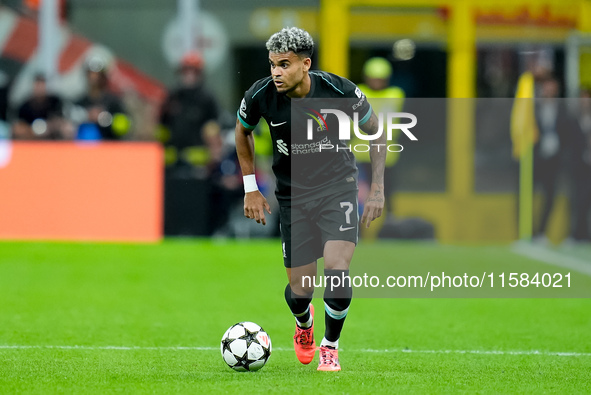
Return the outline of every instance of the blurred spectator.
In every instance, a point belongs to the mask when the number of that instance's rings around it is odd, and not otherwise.
[[[87,82],[87,94],[76,103],[86,111],[86,122],[81,125],[78,131],[78,139],[92,139],[113,140],[122,139],[130,130],[130,121],[128,117],[125,113],[124,107],[120,99],[109,90],[108,67],[107,63],[103,58],[96,56],[91,56],[85,63]]]
[[[203,87],[203,75],[204,61],[201,54],[192,51],[185,54],[181,61],[178,72],[179,80],[179,86],[171,91],[162,108],[161,115],[161,122],[164,131],[161,138],[166,147],[167,165],[171,166],[177,170],[191,168],[191,170],[204,170],[212,160],[211,149],[217,147],[208,147],[209,143],[215,141],[214,137],[220,133],[220,127],[218,123],[219,111],[215,98]],[[200,171],[199,175],[204,176],[206,172]]]
[[[229,233],[225,226],[229,219],[233,208],[238,203],[242,201],[244,195],[243,191],[242,178],[234,145],[225,144],[220,133],[213,133],[204,135],[210,154],[210,160],[207,168],[208,180],[210,187],[210,201],[209,212],[216,214],[210,215],[209,222],[209,234],[225,235]]]
[[[374,57],[365,62],[363,69],[364,83],[358,84],[358,86],[367,97],[375,112],[378,116],[381,112],[384,117],[383,121],[386,122],[386,112],[400,112],[404,104],[405,93],[401,88],[394,86],[390,86],[390,81],[392,74],[392,67],[390,63],[387,59],[379,57]],[[393,210],[391,201],[395,188],[396,181],[395,178],[394,167],[399,158],[399,153],[395,152],[388,152],[386,157],[385,180],[385,194],[386,200],[384,209],[386,213],[393,214]],[[355,152],[356,157],[360,173],[359,177],[360,191],[360,201],[365,201],[364,193],[369,193],[369,183],[371,179],[371,165],[369,152]],[[396,144],[401,130],[395,130],[393,133],[393,139],[387,144]],[[352,144],[366,143],[358,139],[352,141]]]
[[[591,214],[591,92],[587,88],[581,91],[578,103],[578,108],[577,119],[569,143],[569,161],[572,186],[571,206],[572,214],[571,224],[570,241],[579,242],[587,242],[591,241],[591,236],[589,226],[589,217]]]
[[[517,69],[516,64],[517,59],[515,50],[510,48],[480,48],[478,51],[477,83],[478,97],[511,97],[513,88],[515,83]]]
[[[8,111],[8,97],[10,82],[8,76],[0,69],[0,139],[9,137],[9,126],[7,121]]]
[[[241,177],[234,148],[225,143],[219,122],[219,107],[213,95],[205,89],[203,82],[204,60],[198,52],[191,51],[184,55],[178,68],[179,86],[171,90],[161,110],[161,120],[160,138],[166,148],[166,163],[165,232],[172,235],[207,235],[228,233],[224,228],[232,208],[243,197]],[[179,211],[181,204],[187,197],[191,198],[191,208]]]
[[[45,77],[39,73],[34,80],[32,96],[21,105],[18,110],[18,118],[12,125],[14,139],[43,139],[58,140],[66,138],[65,132],[66,128],[66,122],[63,116],[63,104],[60,98],[48,92]]]
[[[5,73],[0,70],[0,121],[6,121],[8,112],[8,102],[9,82],[9,78]]]
[[[566,130],[572,123],[563,100],[559,100],[560,90],[560,85],[557,79],[551,75],[538,73],[539,83],[539,97],[536,101],[535,110],[539,133],[539,139],[534,152],[534,182],[538,184],[542,191],[543,203],[540,225],[534,237],[538,241],[547,242],[546,234],[549,217],[554,205],[557,188],[562,165]]]

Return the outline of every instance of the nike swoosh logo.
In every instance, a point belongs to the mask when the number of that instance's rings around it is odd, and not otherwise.
[[[276,124],[272,122],[271,121],[270,126],[275,127],[285,124],[286,124],[287,121],[283,121],[285,122],[278,123]]]
[[[350,230],[356,228],[354,227],[349,227],[343,228],[342,224],[339,229],[341,232],[344,231]]]

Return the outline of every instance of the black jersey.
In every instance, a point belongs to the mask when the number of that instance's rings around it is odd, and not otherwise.
[[[330,73],[318,71],[310,71],[311,85],[310,91],[305,99],[292,99],[283,93],[278,93],[271,77],[267,77],[255,82],[245,94],[238,112],[238,119],[247,129],[254,129],[262,116],[269,125],[273,146],[273,171],[277,179],[276,197],[281,204],[298,204],[332,194],[357,188],[357,171],[354,155],[351,151],[349,141],[339,141],[338,122],[336,115],[320,114],[321,107],[329,103],[353,118],[353,111],[358,113],[359,125],[363,125],[369,118],[372,112],[371,106],[359,88],[349,80]],[[319,116],[314,119],[314,132],[312,140],[307,132],[307,119],[313,119],[315,113]],[[310,99],[327,99],[315,109],[308,106],[315,101]],[[335,148],[322,150],[320,146]],[[292,114],[297,114],[297,119],[292,119]]]

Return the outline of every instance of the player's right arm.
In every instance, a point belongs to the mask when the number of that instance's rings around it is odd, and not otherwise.
[[[261,85],[262,80],[258,80],[246,93],[241,103],[240,108],[237,113],[237,119],[235,131],[235,138],[237,154],[243,177],[245,182],[244,215],[248,218],[256,220],[256,222],[266,225],[265,210],[271,215],[270,206],[265,198],[259,191],[254,177],[255,173],[255,165],[254,160],[255,156],[253,131],[261,116],[261,111],[258,103],[255,98],[265,85]]]
[[[254,158],[255,153],[254,148],[254,140],[251,129],[246,128],[239,120],[237,120],[235,132],[235,138],[237,154],[243,176],[255,175]],[[270,205],[258,189],[251,192],[246,192],[244,199],[244,215],[248,218],[255,219],[257,223],[261,223],[266,226],[266,220],[264,210],[271,214]]]

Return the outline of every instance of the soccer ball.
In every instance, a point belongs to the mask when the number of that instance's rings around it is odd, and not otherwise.
[[[224,360],[228,366],[237,371],[255,371],[261,369],[266,363],[270,356],[272,347],[270,338],[266,332],[258,325],[252,322],[240,322],[230,327],[225,333],[222,338],[221,345],[221,353]]]

